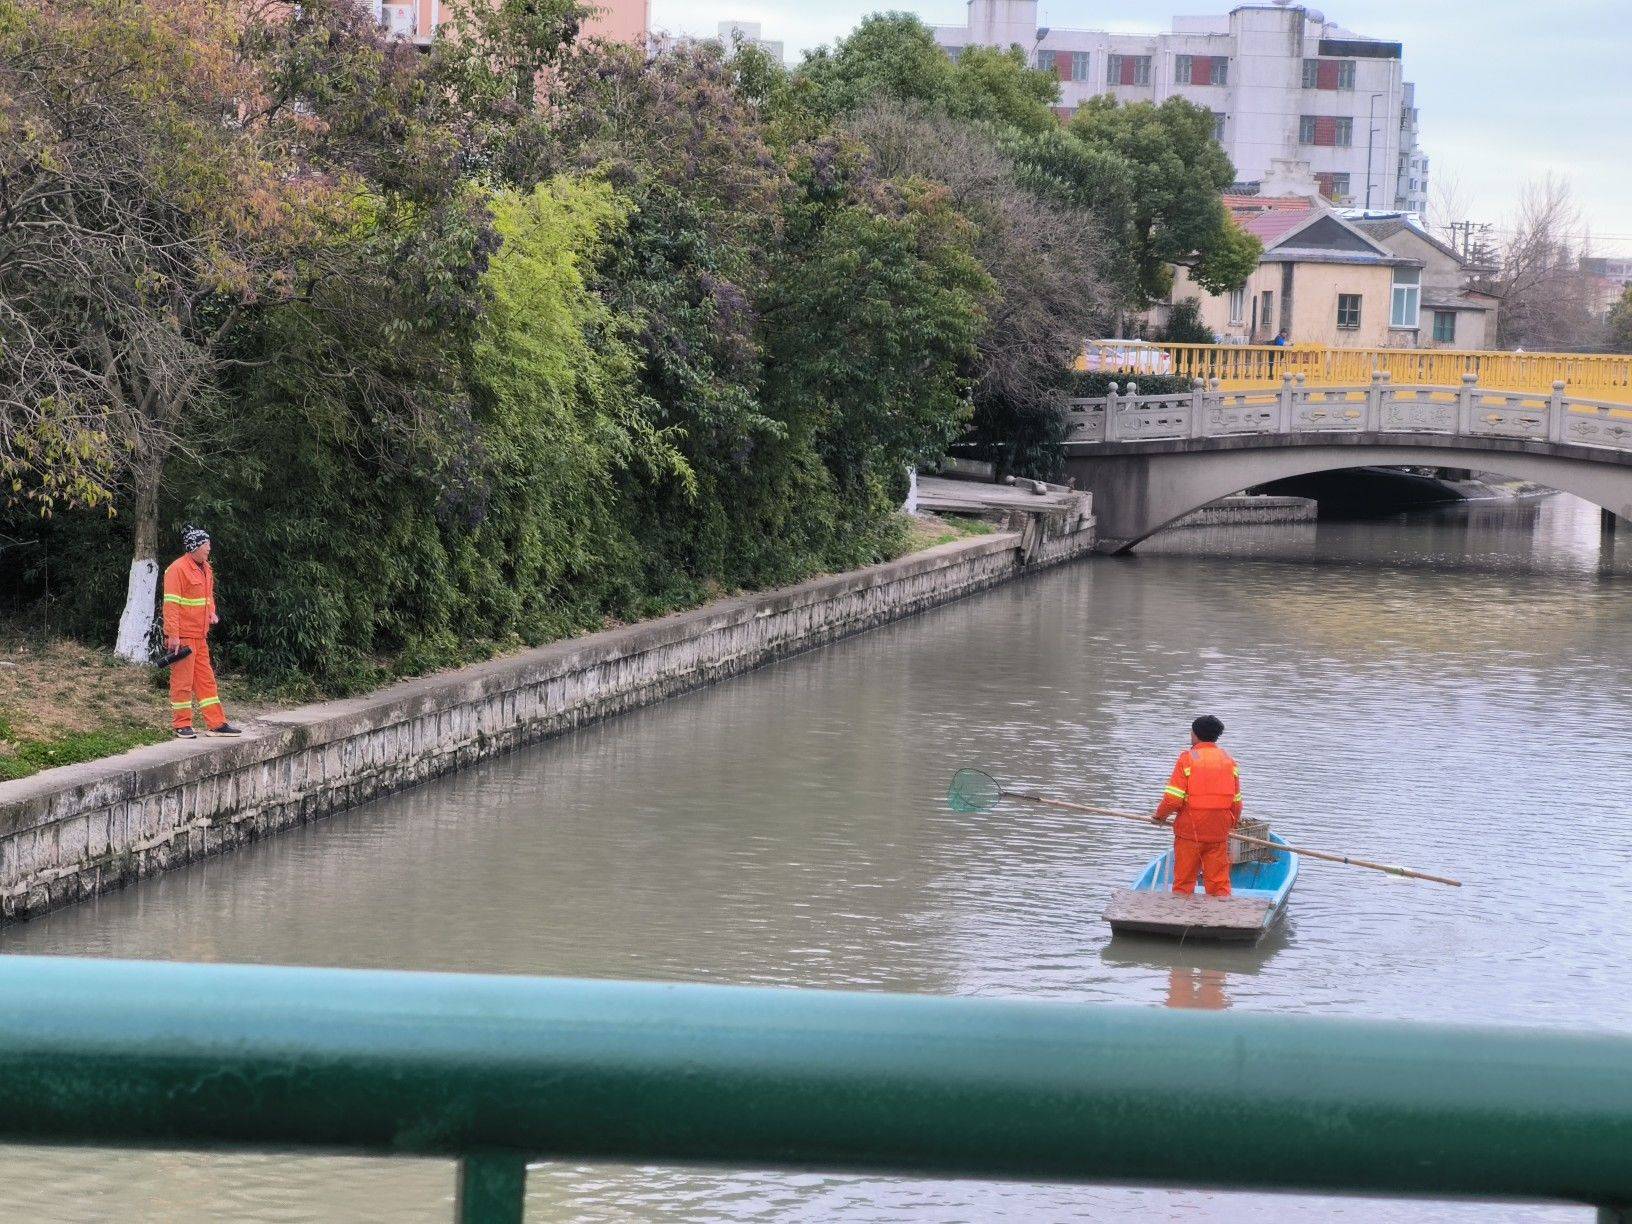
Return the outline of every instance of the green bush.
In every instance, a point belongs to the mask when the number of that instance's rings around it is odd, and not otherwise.
[[[1115,382],[1120,393],[1126,393],[1129,384],[1136,386],[1142,395],[1164,395],[1186,393],[1192,390],[1192,381],[1185,377],[1147,373],[1077,372],[1071,374],[1072,396],[1076,398],[1103,398],[1108,394],[1110,385]]]

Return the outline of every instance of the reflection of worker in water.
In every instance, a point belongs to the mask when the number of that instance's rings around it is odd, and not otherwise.
[[[1206,892],[1211,897],[1231,896],[1228,836],[1243,811],[1238,767],[1229,754],[1216,745],[1224,729],[1223,722],[1210,714],[1193,720],[1191,749],[1180,754],[1153,820],[1161,825],[1174,816],[1173,893],[1193,895],[1198,873],[1204,873]]]
[[[1166,1006],[1173,1008],[1224,1010],[1232,1005],[1226,991],[1227,975],[1224,971],[1174,965],[1171,969]]]

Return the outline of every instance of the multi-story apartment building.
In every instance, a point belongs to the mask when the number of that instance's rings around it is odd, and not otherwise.
[[[1322,13],[1281,0],[1273,4],[1247,4],[1219,17],[1176,17],[1169,33],[1133,34],[1037,27],[1037,0],[969,0],[966,26],[934,28],[937,41],[954,57],[969,45],[1020,46],[1035,65],[1059,76],[1063,117],[1092,97],[1106,93],[1126,101],[1182,97],[1213,112],[1217,136],[1232,160],[1242,185],[1260,182],[1278,159],[1309,162],[1325,194],[1336,204],[1425,211],[1427,195],[1427,161],[1417,146],[1418,117],[1412,85],[1403,79],[1402,44],[1358,35],[1326,20]]]
[[[365,0],[373,10],[377,18],[392,36],[411,40],[421,46],[430,46],[438,28],[447,17],[445,0]],[[600,0],[584,29],[585,36],[644,45],[649,25],[649,0]]]
[[[1406,81],[1400,110],[1399,165],[1393,208],[1398,211],[1425,215],[1428,210],[1428,182],[1429,160],[1420,148],[1418,140],[1420,115],[1415,103],[1415,85]],[[1377,200],[1376,207],[1384,207],[1383,201]]]

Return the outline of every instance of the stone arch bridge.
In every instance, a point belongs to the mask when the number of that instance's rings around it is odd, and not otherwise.
[[[1102,551],[1125,552],[1162,527],[1226,495],[1286,477],[1359,466],[1431,466],[1492,471],[1575,494],[1621,517],[1632,518],[1632,405],[1568,397],[1561,381],[1548,393],[1485,390],[1468,374],[1460,386],[1394,385],[1380,373],[1366,386],[1308,388],[1299,377],[1287,376],[1279,389],[1225,392],[1198,382],[1191,393],[1144,397],[1134,384],[1103,399],[1072,401],[1072,431],[1065,447],[1066,468],[1078,488],[1092,493]]]

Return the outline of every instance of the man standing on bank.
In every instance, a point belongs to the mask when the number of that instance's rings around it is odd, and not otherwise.
[[[1224,729],[1222,721],[1211,715],[1200,716],[1192,723],[1192,748],[1180,754],[1153,821],[1164,825],[1174,815],[1173,893],[1193,895],[1199,873],[1204,874],[1206,894],[1215,897],[1231,896],[1228,836],[1238,822],[1243,808],[1238,766],[1232,758],[1216,744]]]
[[[196,695],[209,735],[238,736],[242,731],[227,720],[220,702],[207,644],[208,629],[218,622],[214,597],[214,576],[209,561],[211,543],[207,532],[191,527],[183,535],[184,553],[165,570],[163,585],[163,626],[167,650],[173,654],[186,645],[192,652],[170,667],[170,693],[174,732],[177,738],[194,739],[192,702]]]

